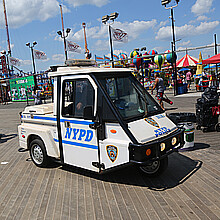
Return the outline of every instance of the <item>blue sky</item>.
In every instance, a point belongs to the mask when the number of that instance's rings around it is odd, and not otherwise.
[[[171,48],[171,27],[170,10],[166,10],[161,4],[161,0],[137,0],[135,1],[123,0],[29,0],[5,0],[8,19],[9,30],[12,48],[12,56],[20,59],[22,64],[19,68],[25,71],[32,71],[32,66],[30,50],[25,44],[28,42],[38,41],[35,49],[43,51],[47,54],[48,59],[44,61],[40,60],[36,60],[36,69],[39,71],[48,69],[50,65],[62,64],[64,61],[64,55],[63,42],[56,33],[61,29],[60,9],[59,4],[63,4],[64,20],[65,28],[71,28],[71,32],[67,39],[77,43],[84,49],[84,39],[82,26],[82,22],[86,23],[87,40],[88,46],[94,58],[95,54],[101,56],[110,54],[108,29],[107,25],[102,25],[101,20],[102,16],[109,14],[113,12],[118,12],[119,16],[111,27],[119,28],[128,33],[128,43],[120,43],[114,42],[113,45],[115,54],[122,52],[129,54],[135,48],[140,48],[146,46],[147,50],[156,49],[160,54]],[[177,49],[181,49],[213,44],[214,40],[213,36],[216,32],[218,41],[220,42],[220,17],[218,12],[220,11],[220,0],[180,0],[179,5],[174,10],[176,35],[176,39],[182,39],[176,44]],[[6,34],[3,13],[3,8],[0,4],[0,13],[2,18],[0,22],[0,50],[7,50]],[[214,55],[214,48],[201,50],[203,58]],[[84,58],[84,54],[68,52],[69,58]],[[198,58],[200,50],[190,51],[188,54]],[[185,55],[184,53],[178,53],[178,59]],[[175,4],[173,0],[170,5]]]

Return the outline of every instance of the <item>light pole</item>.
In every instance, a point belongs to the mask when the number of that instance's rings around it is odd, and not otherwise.
[[[64,29],[62,30],[64,31],[57,31],[57,34],[60,35],[61,39],[62,37],[64,41],[64,45],[65,57],[66,61],[68,59],[67,50],[66,42],[66,38],[70,32],[72,30],[69,28],[66,29],[66,35]]]
[[[35,40],[32,44],[32,46],[29,42],[25,44],[27,45],[25,46],[28,46],[31,50],[32,59],[33,67],[34,75],[36,75],[35,62],[34,57],[34,53],[33,49],[36,44],[37,46],[37,42]]]
[[[115,19],[118,17],[119,13],[115,12],[113,13],[109,14],[111,15],[106,15],[102,17],[102,23],[105,24],[108,22],[106,21],[110,21],[108,20],[112,21],[112,23],[108,23],[109,26],[109,31],[110,45],[111,55],[112,67],[114,68],[113,56],[113,52],[112,39],[111,28],[111,24],[113,24]]]
[[[167,9],[171,9],[171,13],[172,27],[172,35],[173,39],[172,44],[172,49],[173,65],[173,72],[174,88],[174,96],[178,94],[177,80],[177,76],[176,59],[176,49],[175,42],[176,42],[175,38],[174,21],[173,8],[177,7],[180,0],[175,0],[176,3],[177,4],[168,8],[165,6],[171,2],[171,0],[161,0],[161,4],[166,7],[164,8]]]
[[[65,58],[67,60],[68,58],[67,53],[66,38],[70,32],[72,30],[69,28],[66,29],[66,34],[64,28],[63,16],[62,9],[62,5],[58,5],[60,6],[61,16],[62,27],[62,31],[57,31],[57,34],[61,36],[62,39],[63,37],[64,43]]]

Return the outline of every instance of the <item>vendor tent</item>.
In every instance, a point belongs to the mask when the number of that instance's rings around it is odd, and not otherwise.
[[[215,64],[220,63],[220,53],[214,56],[209,58],[202,61],[202,64]]]
[[[191,69],[187,68],[183,67],[185,68],[181,68],[179,71],[179,72],[184,71],[189,71]]]
[[[176,62],[176,66],[180,68],[184,67],[195,66],[196,66],[197,62],[198,64],[198,59],[188,55],[187,53],[186,55]]]

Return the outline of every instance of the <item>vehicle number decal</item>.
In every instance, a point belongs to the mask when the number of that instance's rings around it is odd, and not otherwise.
[[[159,115],[154,116],[158,119],[165,118],[165,116],[161,114]]]
[[[155,130],[154,130],[156,138],[157,137],[158,137],[164,134],[169,132],[171,130],[165,127],[163,127]]]

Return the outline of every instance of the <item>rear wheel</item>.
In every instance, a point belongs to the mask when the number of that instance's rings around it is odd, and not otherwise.
[[[215,126],[215,130],[218,132],[220,132],[220,123],[217,123]]]
[[[45,147],[43,141],[39,139],[36,139],[32,141],[30,145],[30,155],[32,160],[36,166],[41,167],[47,167],[47,166],[49,162],[49,157],[47,155]]]
[[[157,161],[155,161],[149,164],[150,165],[140,166],[140,170],[144,172],[146,175],[151,176],[157,176],[161,174],[161,173],[165,171],[168,165],[168,157],[165,157],[164,159]]]

